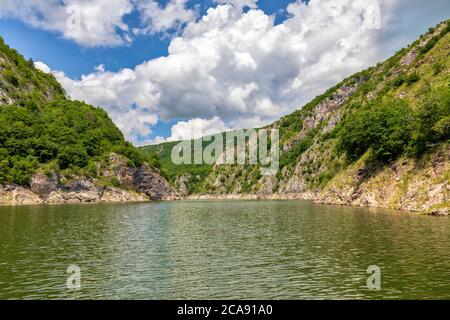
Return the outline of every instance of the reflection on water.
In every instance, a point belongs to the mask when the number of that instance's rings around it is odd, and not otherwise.
[[[0,298],[37,298],[146,299],[346,299],[450,298],[450,219],[424,216],[381,210],[324,206],[319,206],[303,201],[203,201],[140,204],[9,207],[0,207]],[[66,287],[68,265],[79,265],[82,273],[82,290],[70,291]],[[381,268],[381,292],[368,291],[366,268],[374,264]]]

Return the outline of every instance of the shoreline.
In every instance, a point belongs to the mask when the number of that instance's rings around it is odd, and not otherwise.
[[[299,200],[304,201],[308,201],[316,205],[335,207],[340,208],[340,207],[355,208],[377,209],[388,210],[407,213],[419,215],[442,216],[447,216],[450,214],[437,214],[411,210],[393,208],[378,206],[370,206],[356,205],[336,203],[328,203],[317,201],[317,196],[312,196],[309,192],[307,197],[301,194],[288,194],[290,195],[282,194],[258,195],[246,194],[238,195],[234,194],[220,195],[194,195],[186,197],[184,200],[199,201],[231,201],[235,200],[246,201],[294,201]]]
[[[364,205],[356,205],[340,203],[331,203],[318,200],[320,198],[313,192],[293,194],[270,194],[266,195],[248,194],[223,194],[219,195],[205,194],[199,194],[186,196],[175,199],[170,198],[158,200],[153,200],[146,198],[144,194],[140,194],[136,192],[132,192],[114,187],[122,193],[135,196],[127,199],[122,198],[118,201],[111,198],[106,200],[84,201],[80,200],[80,195],[75,193],[75,198],[79,201],[47,201],[34,194],[39,200],[33,201],[0,202],[0,209],[6,207],[43,206],[74,205],[89,205],[112,204],[141,204],[174,201],[272,201],[294,201],[299,200],[304,201],[308,201],[316,205],[321,205],[340,208],[338,207],[359,208],[389,210],[419,215],[440,216],[449,216],[450,214],[447,210],[432,212],[427,212],[415,210],[378,206]],[[21,188],[32,193],[29,189],[22,187]]]

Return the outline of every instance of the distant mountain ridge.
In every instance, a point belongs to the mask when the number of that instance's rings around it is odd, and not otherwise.
[[[258,165],[187,165],[175,166],[170,160],[170,152],[176,142],[141,148],[148,154],[155,154],[160,157],[161,169],[175,186],[184,196],[197,199],[214,198],[237,199],[257,198],[280,199],[311,199],[319,203],[390,208],[438,214],[450,214],[450,41],[450,21],[445,21],[430,30],[411,45],[399,51],[386,61],[346,79],[297,111],[280,119],[268,127],[279,129],[281,142],[280,170],[277,176],[260,176]]]

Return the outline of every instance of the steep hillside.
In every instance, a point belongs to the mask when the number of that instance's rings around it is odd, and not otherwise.
[[[141,149],[146,156],[158,160],[159,165],[164,176],[178,189],[181,194],[185,195],[197,193],[202,191],[203,185],[205,180],[212,171],[213,170],[213,166],[205,164],[200,165],[194,164],[185,164],[177,165],[172,162],[171,157],[172,150],[180,141],[170,142],[157,145],[153,145],[142,147]],[[203,148],[207,146],[210,142],[202,141]],[[190,143],[193,145],[193,141]]]
[[[382,207],[443,214],[450,212],[450,199],[450,45],[449,22],[447,21],[432,29],[407,48],[402,49],[386,61],[346,79],[292,114],[283,118],[268,127],[279,129],[281,141],[280,170],[276,176],[261,176],[259,167],[254,165],[218,165],[202,168],[206,177],[200,184],[190,172],[187,166],[180,167],[178,176],[174,180],[181,189],[195,198],[287,198],[312,199],[319,203]],[[167,154],[168,144],[150,149],[160,154]],[[161,162],[162,169],[169,167],[168,158]]]
[[[123,135],[113,123],[104,110],[96,108],[79,101],[72,101],[66,97],[63,89],[52,75],[44,73],[36,69],[32,61],[27,61],[14,50],[8,47],[0,37],[0,203],[47,202],[77,202],[106,200],[105,190],[123,194],[117,200],[153,198],[158,199],[175,194],[169,185],[159,176],[154,159],[145,156],[124,139]],[[153,175],[162,187],[158,192],[149,191],[150,183],[143,191],[142,181]],[[122,171],[115,174],[105,174],[120,163]],[[124,170],[135,179],[132,183],[126,182]],[[60,194],[48,201],[47,197],[52,192]],[[85,190],[94,193],[86,197],[82,195]],[[137,194],[133,191],[141,191],[148,196]]]

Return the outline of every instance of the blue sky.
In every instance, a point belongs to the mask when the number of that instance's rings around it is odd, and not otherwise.
[[[81,46],[74,42],[63,38],[57,33],[34,28],[15,18],[2,18],[0,22],[0,34],[10,46],[14,47],[27,58],[31,57],[36,61],[45,61],[52,69],[64,71],[68,76],[77,78],[84,74],[91,72],[97,65],[104,64],[106,69],[112,71],[117,71],[123,68],[131,68],[150,59],[167,55],[167,49],[171,39],[160,34],[136,37],[129,46],[113,47],[100,47],[88,48]],[[282,12],[292,0],[259,0],[258,7],[269,15],[275,14],[278,23],[284,20],[285,16]],[[205,14],[207,9],[218,4],[211,1],[188,1],[187,7],[192,8],[200,3],[201,15]],[[139,18],[135,12],[124,18],[132,25],[139,25]],[[168,0],[157,1],[163,6]]]
[[[191,123],[201,123],[206,133],[235,128],[262,125],[294,110],[344,77],[380,61],[415,39],[428,28],[449,17],[450,5],[448,1],[384,0],[351,1],[347,0],[315,0],[303,4],[295,1],[245,0],[198,1],[176,0],[153,1],[137,0],[119,0],[113,4],[104,0],[50,0],[44,3],[36,0],[2,0],[0,11],[0,34],[10,46],[14,47],[26,57],[42,63],[47,71],[53,72],[71,96],[105,108],[128,139],[137,144],[153,143],[167,139],[179,139],[189,137]],[[71,4],[80,9],[83,27],[78,31],[66,30],[67,9]],[[375,28],[367,27],[366,13],[375,7],[380,10],[381,25]]]

